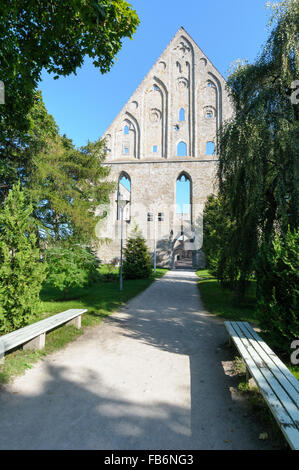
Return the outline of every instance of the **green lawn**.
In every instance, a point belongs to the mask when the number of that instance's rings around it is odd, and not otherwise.
[[[248,321],[252,323],[258,324],[258,320],[256,316],[255,297],[255,282],[252,281],[249,288],[243,303],[240,305],[234,305],[232,293],[229,289],[223,289],[215,278],[211,275],[210,275],[208,270],[201,270],[196,272],[199,278],[199,289],[204,306],[211,312],[228,320],[243,321]]]
[[[100,274],[103,275],[100,281],[90,287],[84,288],[71,289],[67,295],[70,300],[63,300],[62,294],[54,288],[46,287],[41,291],[42,309],[42,313],[32,321],[32,323],[39,320],[71,308],[83,308],[88,309],[88,312],[82,316],[82,328],[79,330],[72,326],[63,326],[47,334],[46,341],[46,349],[39,351],[25,351],[19,349],[5,356],[4,364],[0,365],[0,383],[7,383],[14,377],[23,373],[26,369],[31,368],[35,362],[48,354],[65,346],[66,344],[75,339],[83,333],[85,327],[92,326],[99,324],[104,317],[116,311],[123,304],[140,293],[150,285],[154,280],[163,276],[168,271],[165,269],[157,269],[156,274],[152,274],[151,278],[139,280],[124,280],[122,293],[119,289],[118,270],[113,271],[112,281],[108,282],[105,276],[109,271],[104,265],[100,270]]]

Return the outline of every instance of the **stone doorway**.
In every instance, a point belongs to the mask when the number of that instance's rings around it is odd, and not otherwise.
[[[193,266],[193,251],[191,250],[186,249],[186,244],[182,238],[181,240],[177,240],[174,244],[173,255],[173,269],[191,269]]]

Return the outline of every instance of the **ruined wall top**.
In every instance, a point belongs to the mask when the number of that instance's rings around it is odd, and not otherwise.
[[[225,80],[182,26],[162,54],[105,133],[107,154],[107,162],[114,163],[133,161],[137,162],[148,161],[199,159],[204,160],[217,158],[215,151],[217,147],[216,137],[218,130],[224,121],[232,117],[232,108],[225,87]]]

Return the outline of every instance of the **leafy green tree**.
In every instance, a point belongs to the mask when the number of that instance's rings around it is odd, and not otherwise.
[[[127,240],[126,245],[124,252],[123,273],[125,279],[142,279],[149,278],[152,272],[151,261],[150,256],[145,240],[140,233],[139,234],[136,227],[132,236]]]
[[[47,263],[47,285],[52,286],[63,292],[64,298],[66,300],[69,290],[72,288],[84,287],[96,280],[98,271],[97,270],[99,262],[91,251],[86,247],[78,245],[65,246],[62,244],[56,244],[46,250],[45,255],[45,259]]]
[[[43,229],[57,241],[71,237],[77,240],[82,240],[88,243],[94,235],[95,227],[101,216],[95,216],[96,208],[101,205],[109,203],[109,195],[114,188],[113,184],[107,181],[110,170],[102,165],[105,158],[105,143],[101,139],[94,143],[89,142],[86,146],[77,150],[69,139],[65,137],[56,136],[55,140],[51,142],[46,151],[37,155],[33,162],[27,184],[35,209],[34,214]]]
[[[86,56],[92,57],[95,67],[99,68],[101,73],[105,73],[110,70],[116,55],[121,48],[123,38],[132,37],[139,23],[138,15],[125,0],[51,0],[47,1],[25,0],[9,0],[1,3],[0,10],[1,23],[0,32],[0,78],[5,82],[6,105],[2,114],[7,126],[11,123],[13,129],[27,129],[27,123],[24,119],[33,103],[33,94],[41,77],[42,69],[54,74],[56,78],[74,73],[81,67]]]
[[[238,287],[243,294],[248,279],[254,271],[254,265],[262,240],[269,244],[277,230],[284,236],[289,225],[293,229],[298,226],[298,173],[299,125],[298,121],[299,107],[292,99],[293,88],[292,83],[299,77],[298,42],[298,1],[288,0],[280,3],[273,20],[271,34],[260,56],[254,64],[238,65],[228,80],[228,89],[235,111],[234,118],[223,127],[219,135],[219,153],[220,157],[218,177],[221,197],[229,210],[231,220],[235,222],[235,230],[229,247],[224,245],[223,255],[235,268],[230,270],[232,283],[238,282]]]
[[[298,251],[299,241],[299,230],[291,232],[290,228],[284,238],[277,234],[271,244],[263,243],[256,262],[256,269],[259,281],[257,294],[258,302],[258,314],[261,327],[268,333],[271,338],[271,343],[281,350],[285,352],[289,353],[291,343],[299,337],[299,316],[298,312],[299,282],[299,255]]]
[[[39,251],[36,247],[36,229],[32,215],[32,206],[27,203],[28,200],[23,190],[21,190],[20,185],[15,185],[9,193],[4,205],[0,211],[0,331],[3,333],[25,326],[40,311],[40,304],[39,295],[42,284],[45,277],[45,266],[40,260],[40,255]]]
[[[17,142],[30,130],[30,120],[27,115],[35,102],[35,92],[41,77],[42,70],[55,74],[54,78],[75,73],[82,65],[86,56],[90,57],[102,73],[109,71],[122,45],[123,38],[132,37],[139,23],[138,15],[125,0],[6,0],[0,3],[0,79],[5,83],[5,105],[0,107],[0,177],[1,189],[6,195],[13,182],[19,179],[20,162],[18,161]]]
[[[78,241],[83,239],[88,243],[94,234],[94,230],[99,218],[95,216],[96,207],[109,201],[109,195],[114,186],[106,180],[110,170],[102,165],[105,158],[105,142],[100,140],[94,143],[89,142],[86,146],[79,149],[75,148],[71,140],[59,134],[59,130],[52,116],[48,114],[42,99],[41,93],[37,91],[35,103],[29,114],[30,129],[24,138],[19,143],[18,151],[19,161],[24,163],[19,173],[23,186],[27,188],[29,196],[34,208],[33,215],[38,221],[39,233],[47,234],[47,238],[54,238],[56,241],[72,237]]]
[[[236,272],[231,272],[235,267],[231,260],[233,255],[230,251],[232,240],[235,234],[235,223],[231,220],[229,210],[221,196],[210,195],[207,199],[204,210],[203,217],[203,250],[205,254],[208,269],[221,280],[223,285],[232,287],[230,280],[232,278],[234,279],[238,277]]]
[[[208,269],[214,274],[216,274],[218,270],[219,262],[227,225],[225,218],[224,209],[220,196],[211,195],[207,199],[203,214],[203,250],[205,254]]]

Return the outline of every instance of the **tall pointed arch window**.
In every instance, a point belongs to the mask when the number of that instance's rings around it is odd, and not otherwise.
[[[191,198],[192,188],[191,179],[187,173],[183,172],[178,176],[176,183],[176,213],[181,215],[185,219],[191,219],[191,210],[192,196]]]
[[[128,201],[127,205],[125,206],[124,213],[124,220],[128,222],[130,222],[131,214],[131,180],[128,174],[123,172],[120,175],[118,184],[117,201],[117,220],[120,220],[121,216],[119,205],[118,203],[119,199],[122,199]]]

